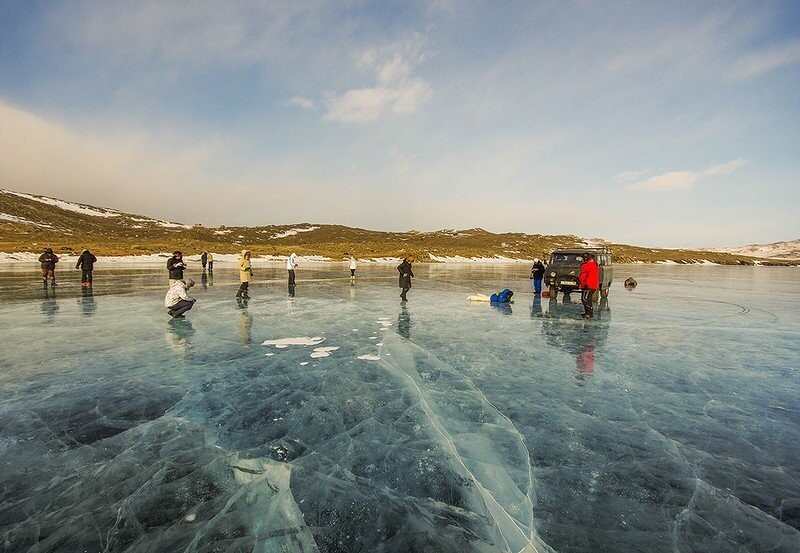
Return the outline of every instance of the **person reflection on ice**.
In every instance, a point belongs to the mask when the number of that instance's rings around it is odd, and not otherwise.
[[[50,324],[54,322],[55,314],[58,312],[59,308],[54,290],[49,291],[45,287],[44,292],[44,299],[40,307],[41,312],[45,317],[45,322]]]
[[[398,334],[404,338],[410,341],[411,331],[411,317],[405,302],[401,302],[401,309],[398,315],[397,330]]]
[[[243,298],[237,298],[238,307],[242,310],[239,321],[238,332],[239,340],[244,346],[248,346],[252,341],[252,336],[251,332],[252,326],[252,318],[250,314],[247,310],[248,300]]]
[[[576,356],[576,365],[577,373],[576,378],[581,381],[585,381],[591,378],[594,370],[595,360],[595,347],[591,344],[585,344]]]
[[[595,370],[598,350],[607,340],[609,328],[610,311],[607,298],[601,298],[599,305],[594,311],[594,319],[581,319],[582,309],[582,303],[572,302],[570,297],[565,297],[561,304],[554,298],[550,299],[547,310],[542,317],[542,323],[541,330],[548,344],[575,357],[575,371],[574,376],[577,384],[581,385],[589,381],[593,375]],[[536,317],[536,310],[532,307],[531,311],[532,317]]]
[[[165,333],[165,338],[167,345],[173,352],[182,356],[186,354],[189,344],[189,340],[195,331],[190,321],[183,319],[179,319],[173,318],[168,321]]]
[[[82,297],[78,300],[81,312],[84,316],[92,316],[95,312],[96,308],[96,304],[93,296],[93,292],[91,287],[85,287],[81,289]]]
[[[541,295],[534,295],[533,301],[531,307],[531,318],[539,318],[543,317],[543,310],[541,300]]]

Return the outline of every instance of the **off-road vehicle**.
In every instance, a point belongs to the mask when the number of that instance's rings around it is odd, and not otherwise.
[[[579,282],[580,268],[584,260],[584,255],[588,253],[594,254],[595,260],[599,265],[600,289],[600,296],[604,298],[608,296],[609,288],[612,282],[613,272],[611,254],[609,248],[572,248],[555,250],[551,253],[548,267],[544,277],[545,284],[549,286],[550,297],[555,298],[559,290],[566,294],[579,289]]]

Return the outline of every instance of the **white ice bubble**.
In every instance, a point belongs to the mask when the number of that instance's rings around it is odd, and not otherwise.
[[[299,364],[302,366],[304,366],[308,365],[308,362],[300,362]]]
[[[332,354],[326,351],[315,351],[310,354],[311,359],[312,358],[321,358],[328,357]]]
[[[195,520],[196,518],[196,514],[188,514],[185,518],[185,519],[187,522],[191,522]]]
[[[380,360],[380,357],[376,355],[369,354],[365,354],[365,355],[358,356],[357,358],[362,360],[375,361]]]
[[[326,346],[324,347],[318,347],[313,350],[313,351],[318,352],[332,352],[337,350],[340,348],[337,346]]]

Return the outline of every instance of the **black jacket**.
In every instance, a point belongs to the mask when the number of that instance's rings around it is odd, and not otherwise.
[[[169,278],[173,280],[179,280],[183,279],[183,273],[185,266],[182,259],[179,259],[172,255],[167,262],[167,268],[169,272]]]
[[[81,268],[85,271],[93,271],[93,265],[97,260],[96,256],[87,250],[80,255],[76,264],[76,269]]]
[[[544,275],[546,269],[544,264],[540,260],[532,265],[532,270],[531,274],[532,278],[537,279],[542,279]]]
[[[405,260],[397,267],[398,272],[400,273],[399,278],[399,288],[411,288],[411,278],[414,276],[412,271],[412,267],[411,263]]]

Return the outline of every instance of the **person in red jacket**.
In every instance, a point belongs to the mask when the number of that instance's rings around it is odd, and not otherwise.
[[[588,253],[584,257],[584,262],[581,266],[581,270],[579,278],[579,284],[581,291],[581,299],[584,309],[583,318],[593,318],[593,295],[599,288],[599,267],[594,258],[594,254]]]

